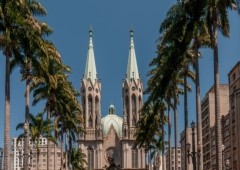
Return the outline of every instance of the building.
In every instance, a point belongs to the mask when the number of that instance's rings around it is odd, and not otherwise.
[[[223,143],[222,147],[223,157],[223,163],[225,166],[226,160],[231,160],[232,150],[233,148],[231,144],[232,144],[232,139],[236,137],[235,134],[235,132],[232,132],[230,122],[230,114],[226,114],[228,115],[222,116],[222,129]],[[235,129],[236,128],[232,129],[235,130]]]
[[[47,162],[47,139],[45,138],[40,138],[39,145],[40,143],[39,150],[39,157],[37,162],[37,150],[34,146],[34,144],[31,140],[30,138],[29,143],[29,148],[30,146],[29,153],[29,168],[32,170],[37,170],[37,163],[38,165],[38,170],[46,170]],[[17,143],[17,138],[13,138],[12,141],[11,165],[11,169],[14,170],[22,170],[23,168],[23,163],[24,139],[20,139]],[[50,146],[50,159],[49,157],[50,163],[50,170],[59,170],[61,167],[61,149],[56,146],[55,144],[51,143]]]
[[[169,162],[169,151],[167,151],[166,156],[166,168],[167,170],[171,169],[172,170],[176,170],[175,168],[175,147],[171,147],[171,151],[170,155],[171,153],[170,157],[171,159]],[[177,170],[181,170],[181,149],[179,146],[177,149],[177,154],[178,160],[177,158],[178,162],[178,168]]]
[[[201,103],[201,107],[202,111],[201,110],[202,116],[202,132],[203,160],[203,169],[215,169],[216,162],[215,157],[215,129],[215,106],[214,91],[214,87],[212,87],[206,94],[204,98]],[[219,88],[220,106],[220,115],[224,115],[228,114],[229,110],[229,86],[227,85],[220,84]]]
[[[193,169],[193,165],[191,156],[188,157],[188,154],[190,154],[194,151],[192,150],[193,138],[193,133],[192,128],[187,128],[186,131],[184,129],[180,135],[181,152],[181,170],[191,170]],[[195,152],[197,152],[197,141],[196,126],[194,129]],[[188,149],[186,145],[186,144],[190,144],[190,149],[188,153]],[[196,153],[196,161],[198,160],[197,157],[198,156]],[[185,162],[186,160],[186,164],[185,166]],[[186,153],[185,151],[186,148]]]
[[[122,92],[123,114],[118,116],[115,110],[114,105],[110,105],[108,114],[104,117],[101,116],[101,89],[102,85],[98,77],[97,72],[93,47],[92,30],[90,30],[89,43],[85,72],[81,84],[81,102],[83,110],[84,120],[84,128],[86,133],[79,135],[79,146],[87,156],[88,168],[89,170],[96,169],[102,169],[109,166],[110,163],[113,162],[122,169],[145,169],[146,167],[145,149],[136,147],[135,144],[135,139],[134,135],[136,130],[136,124],[139,118],[139,111],[142,106],[143,100],[143,87],[142,82],[139,76],[137,62],[135,52],[133,37],[133,30],[130,31],[130,46],[126,76],[122,84]]]
[[[230,71],[228,75],[229,85],[229,100],[230,108],[229,115],[223,117],[223,134],[224,154],[224,163],[229,162],[229,167],[233,169],[238,169],[240,168],[240,164],[239,160],[240,156],[240,137],[237,133],[237,132],[240,128],[240,62],[238,62]]]

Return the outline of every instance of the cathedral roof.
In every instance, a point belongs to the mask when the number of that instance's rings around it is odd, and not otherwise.
[[[115,107],[112,105],[110,105],[109,110],[109,114],[107,116],[103,117],[101,121],[103,129],[103,136],[107,136],[108,133],[111,126],[113,126],[116,132],[119,137],[122,137],[122,125],[123,121],[122,117],[117,116],[115,113]]]
[[[86,64],[85,68],[84,79],[90,79],[94,85],[96,78],[97,80],[97,74],[95,60],[93,45],[92,34],[93,32],[91,28],[90,27],[89,34],[89,44],[87,56]]]
[[[133,37],[133,32],[134,32],[132,28],[130,31],[130,46],[128,60],[127,71],[126,76],[127,80],[131,81],[129,80],[133,79],[137,80],[139,79],[139,75],[137,63],[135,51]]]

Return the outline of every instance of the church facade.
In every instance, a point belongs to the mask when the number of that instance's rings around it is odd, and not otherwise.
[[[84,128],[86,133],[79,135],[79,146],[86,155],[86,159],[88,163],[86,168],[90,170],[105,169],[114,164],[119,169],[146,169],[146,156],[145,149],[136,147],[134,135],[136,131],[136,125],[139,118],[139,111],[143,103],[143,86],[139,76],[133,38],[133,30],[130,31],[130,44],[127,69],[126,76],[122,84],[122,91],[123,113],[122,115],[117,115],[115,111],[114,105],[110,105],[108,115],[101,117],[101,89],[102,85],[97,76],[96,66],[93,46],[92,29],[89,32],[89,44],[86,63],[85,72],[81,84],[81,102],[83,110],[84,120]]]

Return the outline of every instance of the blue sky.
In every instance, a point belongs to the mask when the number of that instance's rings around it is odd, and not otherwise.
[[[117,1],[111,0],[65,1],[53,0],[49,1],[45,0],[40,0],[48,12],[48,16],[39,18],[46,22],[54,29],[54,33],[49,37],[56,45],[62,57],[63,62],[72,68],[72,72],[70,79],[77,90],[79,90],[82,76],[84,72],[89,38],[88,33],[89,27],[92,26],[94,30],[94,34],[93,39],[94,43],[95,57],[98,75],[102,83],[102,115],[107,115],[109,104],[115,104],[117,115],[122,115],[122,97],[121,95],[122,81],[125,77],[130,39],[129,32],[131,25],[135,29],[134,36],[135,47],[139,71],[145,88],[147,79],[146,73],[150,70],[148,65],[152,58],[156,56],[156,41],[159,36],[159,28],[161,23],[165,17],[167,11],[172,4],[176,2],[172,0],[128,0]],[[240,60],[239,54],[240,52],[240,35],[239,31],[240,25],[240,18],[236,13],[230,12],[231,31],[231,35],[229,39],[219,36],[220,83],[228,83],[227,75],[232,67]],[[17,124],[24,121],[24,95],[25,83],[20,81],[19,69],[16,69],[11,76],[11,137],[17,136],[20,132],[15,130]],[[213,51],[205,48],[202,52],[202,58],[200,61],[200,71],[201,97],[203,97],[208,90],[213,84]],[[5,65],[5,60],[4,55],[0,54],[0,125],[0,147],[3,147],[4,101],[4,87]],[[189,122],[195,119],[195,94],[191,92],[189,100]],[[183,129],[183,109],[182,104],[179,107],[179,134]],[[35,107],[31,107],[30,112],[35,114],[43,109],[43,103]]]

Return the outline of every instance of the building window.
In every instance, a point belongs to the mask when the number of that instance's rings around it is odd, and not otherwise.
[[[93,155],[93,149],[90,145],[88,148],[88,170],[93,170],[94,160],[94,155],[93,157],[94,153]]]
[[[129,99],[127,95],[125,98],[125,105],[126,111],[126,115],[129,116]]]
[[[142,100],[140,95],[139,98],[139,108],[142,108]]]
[[[132,150],[132,168],[137,168],[138,163],[137,159],[138,160],[137,148],[135,147],[133,147]]]
[[[86,114],[85,111],[86,110],[85,107],[86,107],[85,104],[85,97],[83,97],[82,100],[83,109],[83,113]]]
[[[92,99],[91,94],[88,98],[88,116],[89,114],[88,123],[89,127],[92,127],[93,125],[92,111]]]
[[[234,72],[233,77],[233,82],[236,78],[236,74]]]
[[[132,95],[132,126],[136,126],[137,118],[136,114],[137,115],[136,111],[137,112],[136,100],[136,96],[134,95]]]
[[[99,113],[99,98],[97,96],[95,99],[95,115],[98,115]]]

